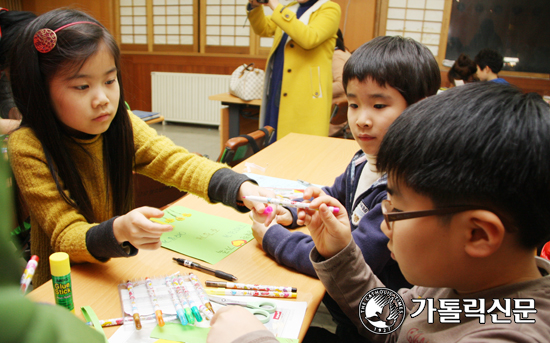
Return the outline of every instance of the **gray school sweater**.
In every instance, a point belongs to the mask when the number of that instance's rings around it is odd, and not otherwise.
[[[534,280],[499,287],[463,296],[448,288],[438,288],[414,287],[410,289],[402,289],[398,292],[404,301],[406,313],[404,322],[397,330],[389,334],[373,334],[361,324],[359,304],[364,295],[372,289],[384,286],[374,275],[363,259],[360,251],[353,240],[346,248],[329,260],[324,260],[314,247],[310,256],[317,273],[330,295],[335,299],[346,314],[355,324],[361,334],[366,337],[366,342],[430,343],[441,342],[550,342],[550,261],[537,258],[538,267],[544,277]],[[278,342],[268,331],[257,331],[239,338],[234,342]],[[425,300],[423,310],[419,312],[420,302],[413,302],[412,299],[433,299],[433,307]],[[454,299],[451,303],[442,306],[439,300]],[[496,299],[501,306],[489,311],[494,304]],[[456,319],[460,323],[443,323],[451,319]],[[466,311],[464,304],[476,304]],[[481,315],[476,315],[480,308],[484,310]],[[480,307],[481,299],[485,300],[485,305]],[[457,318],[453,318],[452,308],[456,313]],[[534,323],[519,323],[522,321],[534,321]],[[497,324],[495,319],[506,322]],[[454,308],[453,302],[459,305]],[[485,319],[484,325],[479,323]]]

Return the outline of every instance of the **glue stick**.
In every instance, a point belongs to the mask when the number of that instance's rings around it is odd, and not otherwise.
[[[74,307],[72,290],[69,257],[67,253],[63,252],[58,252],[50,255],[49,259],[50,261],[50,268],[52,276],[52,281],[56,304],[65,307],[74,313]]]

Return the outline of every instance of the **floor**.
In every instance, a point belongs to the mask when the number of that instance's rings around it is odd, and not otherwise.
[[[212,160],[216,161],[220,153],[220,141],[218,128],[214,126],[206,126],[171,123],[166,123],[162,124],[160,123],[151,125],[160,134],[168,137],[176,144],[183,147],[192,152],[196,152],[209,157]],[[335,326],[325,306],[321,304],[313,320],[312,325],[326,328],[326,329],[334,333]]]

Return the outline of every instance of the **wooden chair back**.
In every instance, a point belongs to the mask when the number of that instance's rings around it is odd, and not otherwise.
[[[242,135],[228,139],[218,159],[218,162],[225,163],[232,167],[266,147],[270,142],[275,130],[270,126],[265,126],[265,127],[250,133],[246,135]]]

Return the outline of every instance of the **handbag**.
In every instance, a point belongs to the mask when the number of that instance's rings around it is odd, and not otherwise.
[[[254,62],[249,64],[244,64],[238,67],[231,75],[229,91],[232,95],[236,96],[246,101],[262,98],[264,81],[264,71],[254,67]]]

